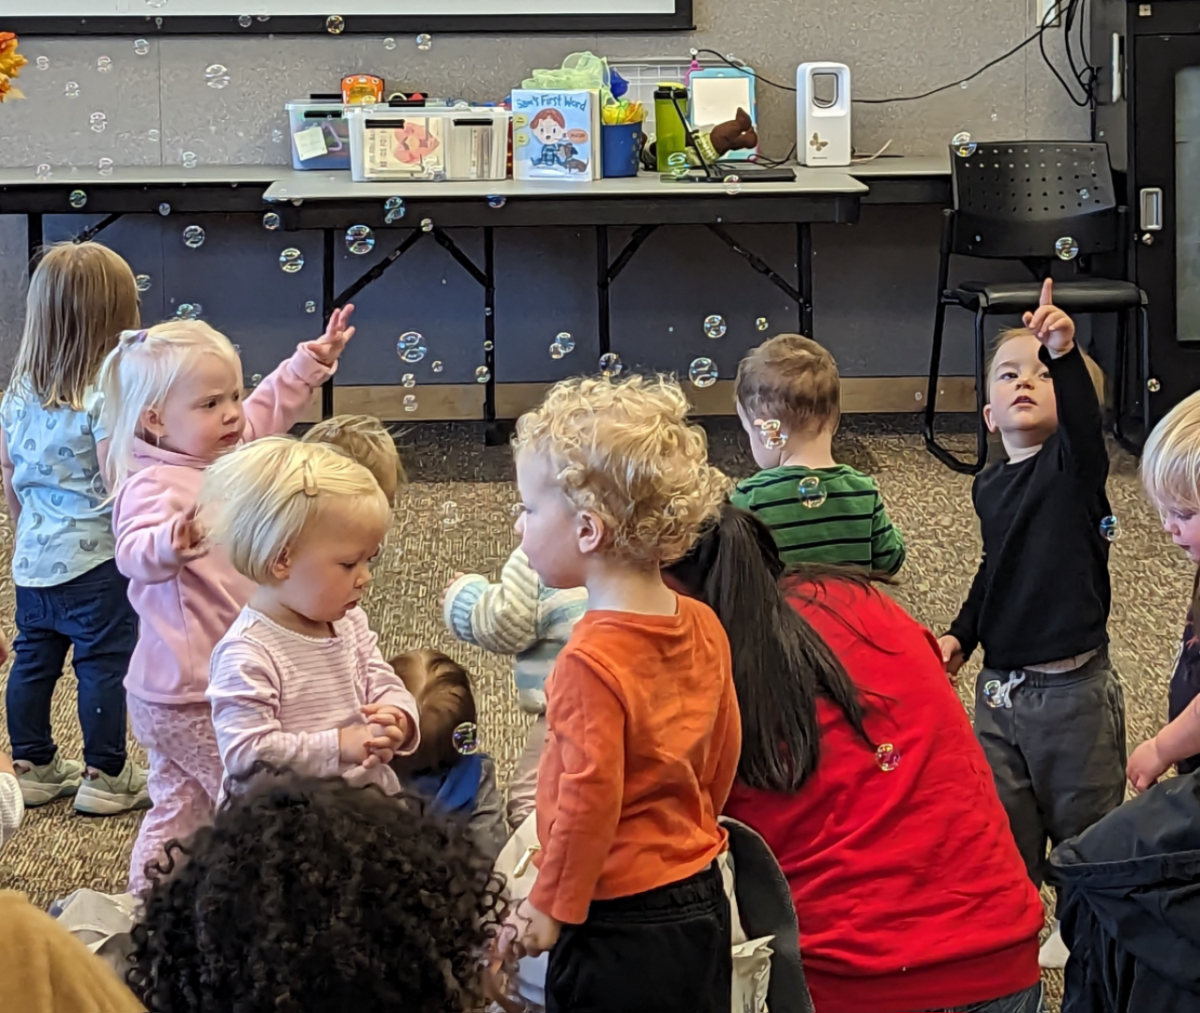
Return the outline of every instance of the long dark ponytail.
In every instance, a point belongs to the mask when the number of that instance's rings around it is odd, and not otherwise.
[[[864,711],[857,689],[835,654],[806,620],[790,606],[779,584],[787,572],[769,530],[755,516],[726,504],[717,523],[704,534],[686,557],[667,568],[666,573],[688,593],[712,607],[725,629],[731,645],[733,672],[741,714],[743,741],[738,777],[748,787],[784,792],[797,791],[818,766],[821,746],[816,701],[823,694],[837,705],[856,732],[870,745],[863,723]],[[839,579],[828,573],[822,579]]]

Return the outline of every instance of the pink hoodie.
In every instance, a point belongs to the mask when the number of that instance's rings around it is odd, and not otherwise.
[[[130,579],[128,595],[140,618],[140,634],[124,684],[129,693],[145,701],[168,704],[205,703],[211,653],[249,599],[255,585],[234,570],[225,553],[217,547],[204,556],[183,565],[171,547],[171,530],[176,519],[196,505],[205,469],[211,462],[160,448],[139,439],[134,444],[134,473],[119,489],[114,502],[113,519],[118,570]],[[315,389],[333,373],[302,346],[270,375],[246,398],[244,442],[288,431],[308,404]]]

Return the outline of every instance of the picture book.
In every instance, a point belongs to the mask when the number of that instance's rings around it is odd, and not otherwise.
[[[512,92],[513,134],[513,174],[515,179],[592,180],[601,176],[599,154],[600,102],[597,90],[541,90],[517,89]]]

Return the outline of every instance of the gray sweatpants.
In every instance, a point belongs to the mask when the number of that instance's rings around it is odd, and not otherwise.
[[[1015,841],[1036,886],[1041,886],[1047,866],[1047,848],[1081,833],[1123,801],[1127,755],[1123,689],[1104,649],[1077,670],[1051,675],[1025,669],[1013,671],[984,669],[978,677],[975,695],[975,731],[993,772],[999,797],[1008,815]]]

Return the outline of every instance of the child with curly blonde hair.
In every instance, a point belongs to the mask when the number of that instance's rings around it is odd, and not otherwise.
[[[674,380],[634,376],[627,380],[573,379],[555,385],[540,407],[519,419],[515,441],[517,480],[524,509],[515,526],[530,564],[547,587],[586,587],[589,606],[560,655],[546,687],[548,736],[537,780],[538,878],[528,899],[511,919],[520,944],[530,955],[549,950],[546,1008],[706,1013],[728,1010],[731,985],[731,915],[716,860],[728,843],[717,819],[733,784],[740,751],[740,724],[727,638],[714,613],[700,602],[676,595],[663,581],[659,566],[685,555],[704,526],[716,520],[729,482],[708,463],[705,434],[686,420],[687,400]]]
[[[392,666],[385,662],[359,603],[370,580],[369,563],[378,552],[390,518],[390,505],[371,472],[331,446],[279,437],[260,440],[216,463],[206,476],[201,495],[213,542],[226,551],[235,570],[255,586],[247,603],[213,651],[207,693],[225,775],[241,779],[259,763],[288,767],[316,776],[342,775],[355,785],[374,784],[392,795],[401,787],[389,763],[395,754],[413,753],[420,741],[417,704]]]

